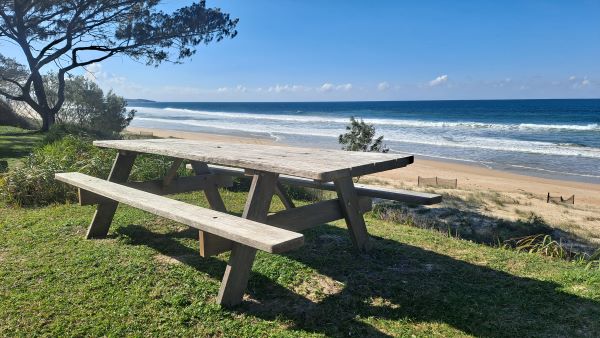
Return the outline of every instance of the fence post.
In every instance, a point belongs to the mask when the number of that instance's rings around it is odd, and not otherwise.
[[[548,191],[547,198],[547,203],[549,203],[550,199],[550,194]]]

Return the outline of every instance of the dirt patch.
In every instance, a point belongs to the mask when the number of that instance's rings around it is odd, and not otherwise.
[[[331,278],[327,276],[321,275],[316,275],[300,284],[294,288],[294,292],[304,296],[308,299],[316,303],[320,302],[330,295],[338,294],[343,290],[344,284]]]
[[[173,257],[161,254],[158,254],[154,256],[155,261],[156,261],[161,264],[168,265],[178,265],[182,264],[181,258],[177,257]]]

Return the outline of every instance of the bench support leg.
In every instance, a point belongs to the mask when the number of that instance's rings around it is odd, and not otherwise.
[[[369,237],[364,219],[360,211],[358,196],[351,177],[347,176],[333,180],[340,203],[341,208],[348,228],[351,239],[356,249],[357,249],[361,252],[367,252],[370,248]]]
[[[97,209],[88,230],[86,237],[87,239],[98,238],[104,238],[107,234],[117,208],[118,202],[107,200],[98,204]],[[107,181],[118,183],[123,183],[127,181],[137,154],[130,152],[125,152],[121,151],[117,155]]]
[[[225,238],[201,231],[199,231],[199,241],[200,255],[203,257],[209,257],[232,249],[233,243]],[[207,183],[207,187],[203,190],[211,209],[222,212],[226,212],[226,208],[218,189],[218,185]],[[212,173],[206,163],[194,161],[191,164],[195,174],[198,175],[208,175]]]
[[[217,300],[219,304],[226,306],[233,306],[238,304],[242,301],[256,253],[256,249],[235,243],[222,281]],[[277,181],[278,175],[271,173],[255,173],[243,214],[243,218],[265,223]]]
[[[283,204],[285,208],[286,209],[290,209],[295,208],[295,205],[292,200],[286,193],[285,187],[284,187],[282,183],[278,181],[276,186],[275,189],[275,193],[279,198]]]

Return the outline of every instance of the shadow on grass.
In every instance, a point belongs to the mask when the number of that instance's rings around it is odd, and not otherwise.
[[[40,137],[41,133],[37,131],[31,131],[29,132],[14,132],[0,133],[0,159],[15,158],[19,158],[27,156],[31,152],[32,148],[40,142]],[[2,146],[3,143],[7,144],[9,146]]]
[[[345,230],[326,225],[306,232],[306,246],[285,256],[314,268],[320,273],[344,284],[337,293],[326,295],[318,302],[314,302],[279,285],[257,272],[252,273],[247,292],[251,297],[232,310],[268,320],[291,320],[293,328],[334,336],[389,337],[367,322],[385,320],[426,325],[430,323],[445,323],[470,335],[492,337],[519,336],[596,336],[600,331],[600,303],[560,291],[560,284],[515,276],[507,273],[457,260],[441,254],[391,240],[375,237],[373,250],[367,255],[357,255],[353,250]],[[202,259],[196,251],[180,243],[177,238],[197,238],[197,231],[193,229],[165,234],[156,234],[136,224],[117,229],[119,234],[129,237],[134,245],[147,245],[162,253],[208,274],[217,280],[221,279],[226,264],[215,258]]]

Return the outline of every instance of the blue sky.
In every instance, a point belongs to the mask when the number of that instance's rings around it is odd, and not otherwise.
[[[113,88],[119,95],[167,101],[313,101],[336,100],[393,100],[600,97],[600,1],[299,1],[283,0],[271,1],[209,0],[207,5],[219,7],[240,19],[237,38],[201,47],[195,56],[182,65],[163,64],[158,68],[148,67],[125,58],[117,57],[90,68],[99,84],[106,89]],[[187,1],[164,1],[164,9],[176,8]]]

